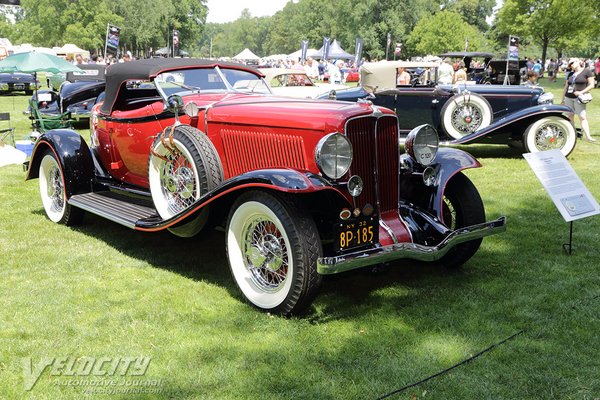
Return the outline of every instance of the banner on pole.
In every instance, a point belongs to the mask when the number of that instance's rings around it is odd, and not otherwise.
[[[304,63],[307,57],[308,43],[309,43],[308,40],[302,40],[301,45],[301,62]]]
[[[107,24],[107,31],[105,43],[105,56],[111,55],[115,58],[117,56],[120,37],[120,32],[121,28],[113,25]]]
[[[330,47],[330,40],[332,40],[328,37],[324,37],[323,42],[323,57],[322,57],[324,61],[327,61],[329,55]]]
[[[362,57],[362,53],[364,42],[365,41],[361,38],[356,38],[355,43],[355,58],[354,60],[355,66],[359,66],[359,62],[361,61]]]
[[[509,64],[509,68],[514,69],[518,69],[519,51],[520,44],[519,37],[513,36],[509,36],[508,58]]]

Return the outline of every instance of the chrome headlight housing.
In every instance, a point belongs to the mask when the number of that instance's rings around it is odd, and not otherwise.
[[[540,95],[538,99],[538,104],[553,104],[554,100],[554,95],[551,93],[544,93]]]
[[[424,124],[413,129],[406,138],[405,145],[406,152],[417,162],[422,165],[428,165],[434,162],[439,148],[439,138],[435,129],[431,125]]]
[[[336,180],[344,176],[348,171],[352,162],[352,145],[347,137],[336,132],[323,137],[318,143],[315,149],[315,161],[320,171],[328,178]]]

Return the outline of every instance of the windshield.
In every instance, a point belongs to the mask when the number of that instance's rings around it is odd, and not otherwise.
[[[252,93],[270,93],[268,88],[262,79],[251,72],[233,69],[205,68],[200,68],[196,69],[189,69],[165,72],[158,75],[154,81],[158,89],[167,97],[174,94],[183,95],[194,93],[216,93],[221,92],[236,91]]]

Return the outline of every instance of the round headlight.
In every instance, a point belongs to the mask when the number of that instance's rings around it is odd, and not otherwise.
[[[315,150],[315,160],[318,167],[324,175],[331,179],[339,179],[346,174],[350,167],[352,160],[352,147],[350,142],[345,136],[338,133],[332,133],[322,138],[318,143]]]
[[[405,148],[407,153],[417,162],[422,165],[429,165],[434,161],[438,151],[439,143],[439,138],[436,131],[432,126],[424,124],[412,129],[405,142]]]

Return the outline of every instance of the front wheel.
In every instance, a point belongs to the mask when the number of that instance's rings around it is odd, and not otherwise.
[[[447,185],[443,196],[442,215],[442,220],[445,225],[451,229],[455,230],[469,226],[485,222],[485,214],[483,202],[474,184],[464,174],[460,173],[453,177]],[[455,268],[460,266],[470,259],[478,250],[483,239],[481,238],[459,244],[451,250],[441,259],[441,263],[447,267],[451,268]]]
[[[283,198],[263,192],[247,192],[236,201],[229,216],[226,232],[227,257],[234,280],[246,299],[255,306],[263,310],[286,315],[298,312],[309,306],[316,295],[322,279],[316,270],[317,260],[321,253],[319,237],[314,221],[300,206],[296,206],[291,198]]]
[[[39,170],[39,188],[42,201],[46,214],[51,221],[67,225],[75,225],[82,221],[84,212],[80,209],[71,206],[67,203],[65,181],[63,171],[61,166],[55,155],[51,150],[47,150],[41,159]]]
[[[576,143],[576,132],[569,120],[556,116],[550,116],[538,120],[531,124],[526,130],[523,136],[523,146],[526,152],[539,152],[549,150],[558,149],[566,157],[574,150]]]

